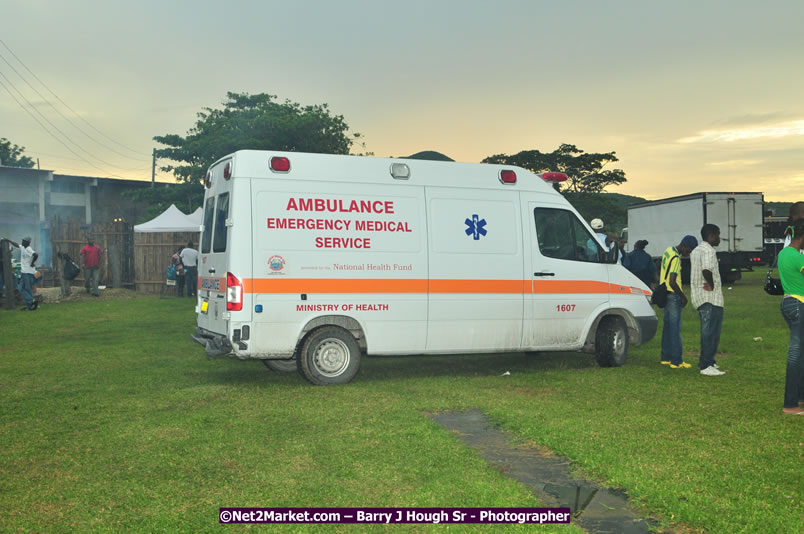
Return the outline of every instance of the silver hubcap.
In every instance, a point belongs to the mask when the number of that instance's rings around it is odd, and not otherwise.
[[[614,334],[613,339],[613,348],[615,353],[619,355],[623,354],[625,349],[626,343],[625,333],[621,329],[617,329]]]
[[[322,341],[316,348],[314,354],[314,362],[317,370],[323,375],[329,377],[335,377],[343,373],[348,366],[350,359],[350,355],[348,347],[341,340],[334,338],[329,338]]]

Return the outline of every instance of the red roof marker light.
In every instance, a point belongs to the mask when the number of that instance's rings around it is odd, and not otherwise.
[[[516,184],[516,173],[512,170],[501,170],[499,176],[501,183],[506,184]]]
[[[270,162],[271,170],[275,172],[289,172],[290,168],[290,160],[286,157],[272,157]]]
[[[224,179],[229,180],[231,177],[231,162],[227,162],[224,168],[223,175]]]

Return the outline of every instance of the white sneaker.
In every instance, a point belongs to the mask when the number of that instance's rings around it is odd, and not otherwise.
[[[712,365],[715,369],[720,370],[720,366],[719,368],[718,363],[717,365],[716,363]]]
[[[718,369],[713,366],[710,366],[700,371],[700,374],[706,376],[718,376],[723,375],[726,373],[725,372]]]

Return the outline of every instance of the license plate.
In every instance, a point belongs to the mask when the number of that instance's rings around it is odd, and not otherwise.
[[[208,309],[208,306],[209,302],[205,300],[201,303],[201,312],[203,313],[207,313]]]

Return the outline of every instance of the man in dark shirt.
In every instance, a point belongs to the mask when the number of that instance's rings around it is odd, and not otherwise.
[[[656,275],[656,267],[651,256],[643,249],[648,245],[648,241],[644,240],[639,240],[634,245],[634,250],[625,255],[623,259],[623,266],[637,276],[646,286],[651,287]]]

